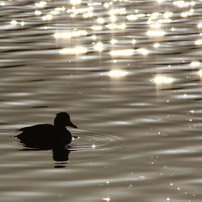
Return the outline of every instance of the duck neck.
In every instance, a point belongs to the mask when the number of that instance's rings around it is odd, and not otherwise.
[[[58,128],[65,128],[66,126],[67,125],[63,123],[65,122],[61,122],[61,120],[57,119],[57,116],[54,121],[54,126]]]

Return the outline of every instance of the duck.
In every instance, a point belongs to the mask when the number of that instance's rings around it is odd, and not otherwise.
[[[70,119],[70,115],[65,112],[61,112],[57,114],[54,120],[54,125],[48,124],[40,124],[22,128],[21,128],[16,131],[20,131],[23,132],[16,136],[24,146],[29,147],[41,149],[49,149],[64,148],[66,144],[67,145],[70,144],[72,140],[72,136],[70,132],[66,129],[66,125],[71,127],[76,128],[78,127],[72,123]]]

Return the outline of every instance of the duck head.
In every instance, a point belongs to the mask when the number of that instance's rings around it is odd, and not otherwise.
[[[61,112],[57,114],[56,113],[56,117],[54,121],[54,125],[58,127],[63,127],[70,126],[74,128],[76,128],[78,127],[71,122],[69,114],[65,112]]]

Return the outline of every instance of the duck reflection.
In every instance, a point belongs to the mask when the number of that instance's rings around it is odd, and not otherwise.
[[[61,112],[56,115],[56,117],[54,121],[54,125],[48,124],[40,124],[32,126],[19,129],[18,131],[22,131],[22,133],[16,136],[20,141],[20,142],[27,148],[22,150],[52,150],[53,158],[56,161],[67,161],[69,160],[69,156],[70,150],[66,148],[66,145],[70,144],[72,140],[72,136],[70,132],[64,127],[69,126],[76,128],[78,127],[71,122],[69,114],[65,112]]]

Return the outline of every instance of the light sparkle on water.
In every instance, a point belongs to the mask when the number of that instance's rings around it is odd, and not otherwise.
[[[165,33],[163,30],[157,29],[159,30],[151,30],[147,31],[147,35],[150,37],[162,37],[166,34]]]
[[[199,76],[202,77],[202,70],[201,68],[198,72]]]
[[[104,198],[101,198],[106,201],[110,201],[110,198],[108,197]]]
[[[129,56],[133,55],[134,51],[134,49],[125,49],[123,50],[115,50],[110,52],[110,55],[113,57],[119,56],[120,57]]]
[[[88,50],[84,47],[76,47],[74,48],[65,48],[60,50],[59,53],[61,54],[74,55],[78,55],[85,54],[87,51]]]
[[[161,45],[159,43],[155,43],[153,46],[155,48],[157,48]]]
[[[201,66],[199,65],[202,64],[198,61],[192,61],[190,65],[193,67]]]
[[[17,21],[16,20],[12,20],[11,23],[11,25],[17,25]]]
[[[199,39],[195,41],[195,45],[202,45],[202,39]]]
[[[154,82],[158,85],[163,84],[171,84],[173,82],[173,78],[171,77],[166,76],[162,75],[158,75],[154,78]]]
[[[112,78],[119,78],[123,77],[127,75],[127,72],[123,70],[117,69],[116,70],[112,70],[109,72],[109,76]]]

